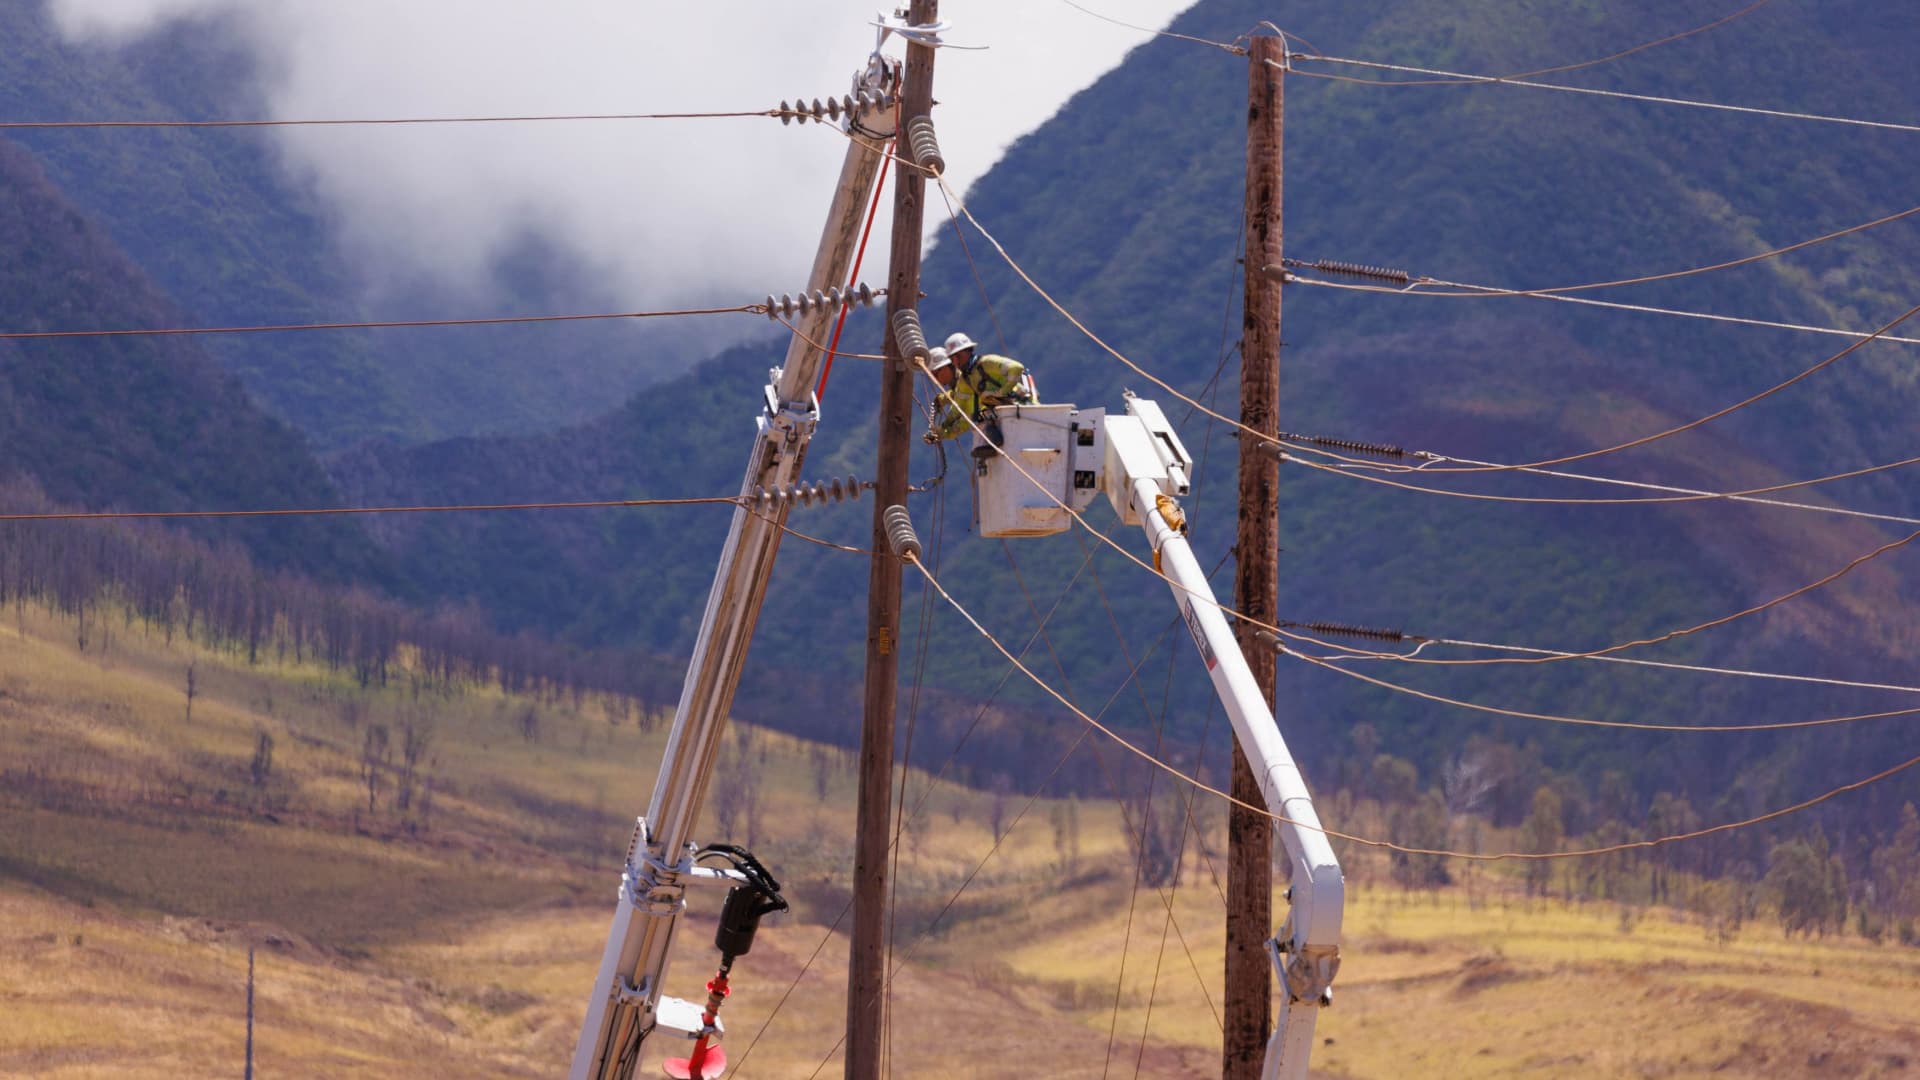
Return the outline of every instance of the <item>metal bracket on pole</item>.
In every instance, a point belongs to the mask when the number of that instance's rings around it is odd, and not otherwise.
[[[1278,934],[1267,942],[1269,954],[1291,1001],[1323,1007],[1330,1006],[1332,1001],[1332,985],[1341,963],[1338,945],[1312,945],[1296,940],[1294,916],[1291,909]]]
[[[802,401],[780,401],[778,389],[781,369],[770,369],[770,382],[763,387],[764,411],[758,422],[763,429],[777,429],[788,446],[811,438],[819,420],[819,406],[817,396],[810,390]]]

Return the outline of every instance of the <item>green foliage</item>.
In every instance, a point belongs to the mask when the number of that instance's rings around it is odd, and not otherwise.
[[[1791,840],[1775,845],[1769,854],[1769,867],[1764,883],[1774,896],[1782,928],[1788,936],[1822,934],[1844,927],[1847,910],[1845,871],[1837,856],[1830,853],[1825,835],[1816,831],[1810,838]]]

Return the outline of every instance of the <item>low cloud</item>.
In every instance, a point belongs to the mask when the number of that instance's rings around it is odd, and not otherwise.
[[[604,301],[634,308],[744,301],[802,286],[846,141],[827,129],[748,119],[278,129],[273,135],[289,175],[316,193],[338,223],[340,244],[370,286],[476,292],[492,290],[500,260],[531,241],[561,254]],[[873,2],[669,5],[603,0],[332,0],[328,3],[262,3],[258,0],[48,0],[61,28],[72,38],[110,44],[127,41],[175,19],[212,17],[231,27],[256,61],[261,105],[272,118],[380,117],[765,109],[784,99],[841,95],[874,45]],[[1048,0],[949,0],[942,11],[955,44],[991,46],[987,52],[945,50],[937,63],[938,118],[951,178],[962,187],[986,171],[1008,143],[1034,128],[1146,37]],[[1101,13],[1145,25],[1163,25],[1181,0],[1101,0]]]

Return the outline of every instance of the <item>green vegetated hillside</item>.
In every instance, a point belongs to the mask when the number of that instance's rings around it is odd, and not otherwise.
[[[254,509],[338,504],[340,496],[297,431],[257,409],[234,378],[222,372],[193,340],[171,337],[0,339],[0,475],[27,479],[57,503],[93,509],[182,510]],[[23,331],[51,330],[79,324],[135,328],[177,325],[181,314],[119,249],[52,186],[31,156],[15,144],[0,137],[0,247],[10,254],[0,265],[0,324]],[[303,570],[326,579],[386,580],[385,560],[354,523],[334,518],[292,524],[262,521],[202,527],[203,537],[241,544],[268,567]],[[41,531],[64,528],[62,523],[44,523]]]
[[[1498,87],[1356,85],[1306,77],[1287,81],[1287,245],[1290,254],[1388,264],[1447,279],[1536,288],[1678,270],[1751,254],[1905,209],[1912,201],[1909,135]],[[1897,534],[1867,522],[1720,504],[1644,507],[1490,504],[1405,492],[1288,467],[1282,489],[1283,613],[1483,641],[1585,649],[1691,626],[1820,578]],[[1831,355],[1845,340],[1516,299],[1452,300],[1353,295],[1298,287],[1286,294],[1282,427],[1511,462],[1556,457],[1647,435],[1734,403]],[[1243,62],[1202,46],[1160,38],[1073,100],[969,192],[970,206],[1033,275],[1114,347],[1194,395],[1224,362],[1223,408],[1232,411],[1246,71]],[[1283,664],[1284,724],[1315,775],[1368,766],[1376,751],[1411,759],[1423,787],[1463,760],[1499,774],[1505,818],[1517,819],[1540,783],[1561,783],[1574,817],[1599,805],[1603,777],[1616,772],[1636,807],[1660,789],[1686,794],[1709,821],[1730,818],[1856,778],[1903,756],[1898,720],[1747,736],[1639,735],[1481,717]],[[389,522],[382,538],[437,595],[481,598],[510,623],[659,648],[688,648],[725,523],[721,511],[640,510],[599,515]],[[532,439],[467,441],[342,457],[335,471],[362,498],[613,497],[734,491],[769,350],[736,350],[588,425]],[[1092,549],[1092,566],[1067,593],[1036,666],[1095,709],[1154,641],[1143,693],[1118,695],[1113,715],[1137,733],[1162,709],[1183,744],[1222,737],[1161,585],[1079,533],[1008,548],[968,535],[966,478],[957,469],[937,496],[915,500],[923,531],[942,513],[940,573],[1016,646],[1046,611]],[[1889,40],[1912,40],[1915,15],[1873,4],[1767,7],[1709,33],[1561,78],[1577,84],[1873,118],[1912,116],[1920,84]],[[1591,57],[1725,14],[1711,3],[1544,6],[1523,3],[1261,4],[1208,0],[1179,18],[1174,30],[1226,40],[1268,17],[1327,52],[1470,71],[1511,72]],[[1764,486],[1909,457],[1912,347],[1878,344],[1726,420],[1634,452],[1580,463],[1598,473],[1717,488]],[[970,239],[992,315],[961,249],[944,236],[926,265],[924,317],[933,328],[959,327],[1034,364],[1045,398],[1118,408],[1123,387],[1162,398],[1203,464],[1189,511],[1205,559],[1223,558],[1231,533],[1234,442],[1102,352],[1019,282],[980,237]],[[1783,720],[1899,707],[1906,699],[1574,664],[1367,672],[1511,708],[1660,722]],[[791,541],[785,546],[742,700],[762,715],[850,737],[865,560]],[[1747,267],[1604,293],[1611,300],[1869,329],[1899,313],[1915,292],[1920,233],[1907,221]],[[1914,638],[1898,613],[1913,594],[1909,563],[1896,552],[1788,605],[1646,655],[1880,679],[1905,668]],[[808,472],[871,475],[873,370],[840,364]],[[946,610],[934,611],[928,683],[977,700],[1000,676],[998,657]],[[1057,709],[1034,709],[1020,750],[1000,743],[1000,766],[1035,780],[1079,729]],[[1913,504],[1913,479],[1893,471],[1796,495],[1894,511]],[[1907,779],[1835,803],[1831,822],[1885,822],[1915,788]],[[866,506],[798,512],[795,526],[862,543]],[[1569,483],[1477,479],[1461,489],[1533,496],[1618,495]],[[1044,704],[1016,675],[1007,698]],[[855,342],[876,340],[871,320],[854,324]],[[916,446],[915,476],[935,468]]]
[[[305,323],[603,310],[610,300],[556,253],[531,240],[501,267],[498,296],[441,296],[424,289],[369,290],[367,273],[338,248],[328,207],[280,162],[272,134],[242,129],[184,130],[79,129],[16,132],[71,200],[110,235],[179,306],[182,322],[205,325]],[[205,348],[270,409],[326,448],[378,436],[416,440],[480,432],[529,431],[589,417],[663,370],[682,371],[686,360],[633,325],[592,324],[250,335],[209,340]],[[0,38],[7,42],[6,63],[0,66],[0,117],[17,121],[226,119],[265,115],[257,74],[221,19],[188,18],[121,46],[63,41],[38,0],[0,5]],[[351,130],[329,131],[344,153],[376,153]]]

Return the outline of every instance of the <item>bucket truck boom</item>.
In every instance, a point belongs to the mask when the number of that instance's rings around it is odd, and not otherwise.
[[[784,366],[771,370],[741,491],[742,505],[735,510],[713,581],[651,800],[628,845],[612,923],[572,1064],[571,1080],[629,1080],[639,1063],[643,1042],[659,1027],[708,1044],[721,1034],[698,1005],[661,994],[673,931],[689,885],[738,886],[739,873],[695,866],[691,835],[700,814],[748,646],[761,608],[789,506],[784,500],[749,508],[756,491],[785,491],[796,481],[819,416],[815,390],[825,341],[839,304],[803,303]],[[885,143],[894,136],[899,64],[876,53],[854,81],[853,108],[841,124],[850,140],[806,290],[814,297],[836,289],[847,279],[868,195],[884,159]]]
[[[1192,468],[1190,455],[1156,403],[1127,394],[1125,416],[1066,405],[1008,405],[996,410],[1002,434],[1000,453],[983,459],[974,468],[975,521],[982,536],[1038,536],[1067,530],[1072,517],[1104,493],[1124,523],[1144,528],[1158,569],[1163,573],[1269,809],[1290,861],[1289,914],[1281,930],[1267,942],[1283,988],[1274,1033],[1266,1049],[1263,1071],[1266,1080],[1305,1080],[1318,1010],[1332,1003],[1332,982],[1338,969],[1344,886],[1341,868],[1315,813],[1309,791],[1186,537],[1186,522],[1177,497],[1187,494]]]

